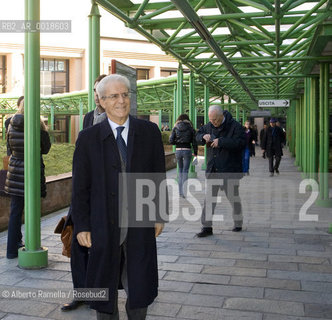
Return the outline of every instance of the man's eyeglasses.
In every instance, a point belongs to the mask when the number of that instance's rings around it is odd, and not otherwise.
[[[120,94],[123,99],[125,99],[130,98],[131,94],[130,92],[124,92],[126,93],[116,94],[112,94],[108,96],[103,96],[102,99],[104,99],[104,100],[108,98],[109,99],[113,101],[119,100]]]

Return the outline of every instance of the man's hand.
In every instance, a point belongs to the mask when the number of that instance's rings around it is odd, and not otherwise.
[[[155,237],[157,237],[161,234],[164,227],[164,224],[162,223],[155,223]]]
[[[210,142],[211,136],[210,134],[205,134],[203,137],[203,138],[206,142]]]
[[[216,140],[215,138],[211,144],[211,147],[214,148],[218,148],[219,139],[217,137]]]
[[[79,232],[76,237],[80,245],[85,247],[90,248],[91,246],[91,232],[82,231],[84,232]]]

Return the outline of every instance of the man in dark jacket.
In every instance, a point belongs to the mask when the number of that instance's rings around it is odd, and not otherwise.
[[[129,117],[130,107],[130,84],[128,79],[122,76],[114,74],[104,78],[97,87],[97,91],[101,104],[107,112],[107,119],[96,125],[80,132],[75,148],[73,163],[72,216],[74,224],[74,234],[80,245],[89,248],[89,261],[87,269],[86,284],[87,288],[107,288],[109,296],[107,300],[91,302],[90,307],[97,310],[97,319],[119,319],[117,302],[119,286],[124,288],[127,294],[126,310],[129,319],[145,319],[148,305],[153,302],[158,292],[158,274],[157,265],[156,238],[163,230],[163,220],[159,217],[160,209],[157,203],[149,224],[138,227],[129,223],[137,215],[135,198],[125,202],[126,197],[131,197],[132,183],[127,182],[128,192],[120,193],[126,188],[119,183],[128,181],[120,173],[132,176],[133,173],[139,173],[144,176],[160,174],[165,180],[165,159],[160,130],[154,123]],[[159,199],[159,188],[156,187],[155,199]],[[119,223],[128,219],[128,228]]]
[[[283,131],[280,127],[276,126],[277,119],[271,118],[270,122],[270,126],[268,128],[265,133],[265,138],[264,136],[262,148],[269,160],[269,170],[271,178],[274,174],[274,172],[279,175],[279,167],[282,155],[283,155],[282,146],[285,142],[285,136]],[[275,158],[275,163],[273,162]]]
[[[220,189],[224,190],[226,195],[232,206],[233,212],[234,227],[232,231],[237,232],[241,231],[243,222],[242,208],[239,196],[239,179],[243,177],[242,158],[243,150],[245,146],[245,135],[243,127],[238,122],[233,119],[231,114],[227,111],[223,111],[219,106],[215,105],[210,107],[208,113],[209,123],[200,128],[196,136],[197,142],[202,145],[207,144],[207,164],[206,173],[207,183],[209,183],[209,179],[216,181],[217,178],[222,184],[211,186],[212,193],[212,197],[216,197]],[[205,237],[213,234],[212,227],[212,217],[215,211],[216,203],[212,203],[212,212],[207,212],[211,202],[206,199],[201,218],[202,226],[202,231],[196,235],[199,237]],[[211,197],[208,191],[206,197]]]
[[[70,259],[73,285],[74,289],[83,288],[85,287],[86,271],[88,262],[89,254],[88,249],[79,245],[77,239],[73,237],[71,247],[71,255]],[[96,88],[99,83],[107,74],[102,74],[95,79],[94,86],[94,99],[96,106],[96,108],[85,115],[83,123],[83,129],[88,128],[96,124],[101,122],[107,118],[105,111],[100,104],[98,94],[97,96]],[[72,301],[63,305],[61,309],[63,311],[69,311],[74,310],[81,305],[86,302],[82,300],[77,300],[73,299]],[[66,221],[64,228],[68,225],[72,225],[71,212],[71,208],[70,208],[67,216]]]

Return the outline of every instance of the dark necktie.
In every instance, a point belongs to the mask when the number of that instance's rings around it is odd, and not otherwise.
[[[125,163],[127,162],[127,147],[125,143],[124,139],[123,139],[121,134],[123,130],[126,127],[120,126],[116,128],[117,132],[117,136],[116,140],[120,154],[121,154],[122,161]]]

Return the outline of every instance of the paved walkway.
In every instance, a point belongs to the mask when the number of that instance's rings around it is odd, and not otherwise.
[[[181,216],[167,225],[163,233],[158,239],[158,248],[160,288],[158,298],[148,311],[148,319],[153,320],[187,319],[222,320],[267,320],[332,319],[332,235],[327,233],[329,223],[332,223],[332,215],[330,209],[322,209],[310,204],[310,192],[303,194],[299,192],[301,175],[293,165],[293,161],[287,153],[281,162],[280,175],[270,178],[268,174],[268,162],[259,156],[251,159],[251,174],[242,179],[240,191],[244,209],[244,231],[239,233],[231,233],[232,222],[229,204],[223,194],[218,209],[224,220],[215,223],[214,236],[202,239],[196,238],[194,234],[200,230],[200,221],[188,221]],[[0,296],[6,295],[2,292],[29,292],[36,293],[38,289],[67,291],[72,288],[69,260],[61,255],[61,244],[58,235],[53,234],[54,226],[67,209],[42,218],[42,245],[49,248],[49,267],[41,270],[22,270],[17,267],[17,259],[9,260],[5,258],[6,233],[0,233]],[[94,319],[96,313],[84,306],[74,311],[65,313],[60,310],[61,305],[69,300],[65,297],[51,298],[34,296],[20,299],[16,297],[6,298],[0,297],[0,319],[12,320],[39,319]],[[180,213],[186,206],[193,215],[203,201],[202,192],[193,192],[197,199],[194,206],[186,199],[179,199],[176,195],[172,200],[179,200],[180,206],[173,204],[174,214]],[[124,296],[121,292],[120,299],[121,319],[126,319],[124,311]],[[299,221],[300,209],[303,217],[312,219],[314,215],[318,215],[318,221]],[[203,185],[204,171],[198,170],[198,181]],[[167,173],[170,178],[175,177],[175,169]]]

